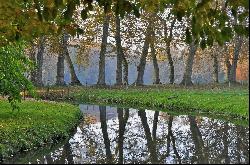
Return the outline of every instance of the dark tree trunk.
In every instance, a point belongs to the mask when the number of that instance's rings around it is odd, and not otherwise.
[[[66,61],[68,65],[70,71],[71,77],[71,85],[81,85],[80,81],[79,80],[76,75],[72,61],[70,57],[69,52],[67,47],[68,43],[67,45],[68,39],[68,35],[66,34],[64,34],[63,39],[63,50],[65,54]]]
[[[175,117],[171,116],[169,117],[168,130],[168,139],[167,137],[168,141],[168,143],[167,147],[168,145],[167,152],[169,155],[170,151],[170,147],[169,149],[170,145],[170,141],[172,141],[172,143],[173,149],[179,163],[180,165],[181,163],[181,158],[178,152],[177,151],[175,143],[175,138],[172,131],[173,118]]]
[[[146,34],[143,48],[142,53],[140,60],[139,66],[137,68],[138,74],[137,79],[135,83],[137,84],[135,85],[143,85],[143,77],[145,69],[146,62],[146,58],[148,53],[149,46],[151,34],[151,25],[149,24],[146,30]]]
[[[153,61],[154,71],[155,75],[155,79],[154,84],[160,84],[159,72],[159,68],[156,56],[156,52],[154,43],[152,41],[151,46],[151,54]]]
[[[65,58],[64,53],[60,53],[58,57],[57,68],[56,84],[57,85],[61,86],[64,85],[65,85],[64,78],[64,60]]]
[[[106,85],[105,80],[105,56],[107,44],[108,33],[110,17],[109,13],[106,13],[104,17],[103,28],[103,32],[101,48],[99,60],[99,73],[98,80],[97,84],[100,85]]]
[[[232,83],[236,83],[236,73],[237,65],[239,57],[239,55],[243,41],[243,38],[239,36],[236,36],[236,41],[234,49],[233,59],[232,64],[230,68],[229,81]]]
[[[198,127],[196,122],[195,117],[191,116],[189,116],[190,128],[192,137],[195,147],[195,154],[197,157],[197,163],[207,164],[208,162],[208,158],[206,153],[207,151],[205,149],[204,144],[201,133]]]
[[[41,38],[40,36],[39,49],[38,47],[37,60],[37,73],[36,77],[37,75],[36,84],[34,85],[39,86],[43,86],[42,77],[42,72],[43,68],[42,70],[43,64],[43,58],[45,47],[45,38],[43,35]]]
[[[153,128],[152,132],[153,140],[156,141],[156,137],[157,125],[158,121],[159,111],[155,111],[153,123]]]
[[[129,116],[129,110],[127,109],[125,109],[125,115],[123,118],[123,110],[122,108],[118,108],[117,110],[118,114],[119,126],[119,130],[118,145],[119,153],[118,164],[123,164],[123,146],[124,136],[126,124]]]
[[[111,163],[112,161],[112,156],[110,146],[110,141],[108,135],[107,129],[106,114],[106,107],[104,106],[99,106],[100,114],[101,129],[102,129],[103,136],[106,152],[106,157],[107,163]]]
[[[141,120],[144,130],[146,137],[148,149],[150,153],[151,161],[152,161],[151,163],[155,164],[159,161],[158,160],[156,152],[156,145],[152,138],[150,131],[149,125],[148,125],[147,121],[146,112],[142,110],[138,110],[138,115],[141,119]]]
[[[225,61],[224,60],[226,67],[226,69],[224,73],[225,74],[224,79],[225,82],[228,82],[229,77],[230,73],[230,69],[231,65],[229,58],[230,54],[229,55],[228,49],[226,44],[224,44],[224,53],[226,54]]]
[[[119,15],[116,15],[116,31],[115,38],[116,42],[117,54],[117,62],[116,77],[116,85],[122,85],[122,59],[123,55],[124,57],[122,48],[121,43],[120,28],[120,20]]]
[[[183,79],[181,83],[183,85],[191,85],[193,84],[191,79],[192,73],[192,69],[194,61],[195,54],[197,49],[197,44],[196,46],[193,40],[191,44],[190,42],[190,48],[188,56],[187,61],[185,68],[184,75]]]
[[[229,55],[228,54],[225,60],[226,66],[226,70],[225,81],[228,82],[229,81],[230,73],[231,64],[229,59]]]
[[[167,57],[168,59],[170,70],[169,80],[170,78],[170,84],[173,84],[174,82],[174,65],[170,49],[171,47],[171,43],[173,35],[173,30],[176,20],[177,19],[174,19],[171,24],[170,31],[170,35],[168,39],[167,36],[167,26],[165,21],[164,26],[164,34],[166,38],[165,42],[166,42]]]
[[[219,83],[218,74],[219,67],[218,62],[218,56],[219,55],[215,54],[213,56],[213,63],[214,61],[213,66],[213,80],[215,83]]]
[[[125,57],[124,52],[123,54],[123,58],[122,56],[123,60],[123,76],[124,74],[123,79],[125,85],[128,85],[128,63]]]

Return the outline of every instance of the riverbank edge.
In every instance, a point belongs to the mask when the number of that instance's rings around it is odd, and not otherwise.
[[[248,87],[240,87],[229,88],[219,85],[221,86],[205,86],[205,88],[197,87],[184,88],[177,86],[162,86],[130,88],[129,89],[123,88],[84,87],[80,86],[66,87],[51,87],[49,92],[48,88],[39,89],[40,93],[39,96],[44,99],[63,101],[81,103],[86,103],[93,104],[114,106],[130,108],[145,109],[158,110],[174,114],[190,114],[211,117],[218,119],[223,119],[228,121],[235,120],[238,124],[243,120],[244,125],[248,125],[249,121],[248,103],[249,97]],[[201,97],[205,104],[196,104]],[[211,98],[215,100],[214,102],[211,102]],[[158,100],[158,95],[161,95]],[[188,102],[184,99],[190,100]],[[183,95],[186,95],[183,99]]]
[[[64,140],[69,138],[69,137],[73,135],[82,118],[83,118],[83,114],[80,111],[79,107],[70,103],[64,102],[51,102],[51,104],[57,104],[59,108],[59,106],[68,106],[71,108],[75,108],[71,111],[73,116],[74,114],[73,121],[71,119],[68,123],[67,121],[65,122],[69,124],[66,127],[67,129],[62,128],[66,133],[62,131],[61,132],[59,131],[52,135],[50,134],[46,136],[39,140],[43,140],[42,144],[38,144],[38,142],[34,140],[35,141],[29,141],[30,143],[31,148],[26,147],[28,146],[22,146],[24,145],[20,142],[17,146],[10,146],[8,147],[13,147],[11,152],[5,145],[0,143],[0,163],[7,159],[10,159],[18,155],[22,152],[31,152],[37,149],[39,149],[47,146],[51,146],[55,145]],[[0,103],[2,103],[5,101],[8,105],[7,100],[0,99]],[[44,101],[47,102],[46,100],[39,100],[41,101],[36,101],[40,103]],[[38,132],[42,130],[40,130],[33,130],[31,131]],[[2,143],[5,140],[9,140],[7,139],[1,139]],[[10,113],[13,112],[9,106]],[[18,111],[22,113],[22,109]],[[26,102],[24,99],[22,102]],[[59,123],[63,121],[58,121],[58,123]],[[15,130],[16,133],[19,130]],[[33,139],[36,139],[35,135]],[[56,127],[56,123],[54,126]],[[34,129],[33,127],[30,129]],[[46,126],[49,127],[49,125]]]

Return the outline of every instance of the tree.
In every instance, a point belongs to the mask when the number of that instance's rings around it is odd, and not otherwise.
[[[106,152],[106,157],[107,163],[111,163],[113,159],[112,156],[110,146],[110,140],[108,136],[107,128],[106,113],[106,107],[104,106],[99,106],[100,114],[101,129],[102,129],[103,136]]]
[[[173,84],[174,82],[174,65],[170,49],[172,38],[173,40],[173,30],[176,20],[176,19],[175,17],[171,24],[170,29],[169,28],[170,34],[168,38],[167,35],[167,28],[166,21],[164,21],[164,36],[167,38],[165,39],[166,45],[167,55],[169,63],[170,69],[170,73],[169,77],[170,81],[170,84]]]
[[[35,85],[39,86],[43,86],[42,77],[43,59],[45,47],[45,40],[46,40],[44,36],[41,36],[39,39],[39,44],[37,56],[37,69],[36,73],[37,72]]]
[[[185,67],[183,79],[181,83],[183,85],[191,85],[193,84],[191,79],[192,73],[192,69],[194,61],[195,55],[197,49],[197,45],[195,45],[195,41],[192,41],[189,45],[189,51],[187,61]]]
[[[69,54],[68,47],[67,49],[68,43],[67,44],[69,36],[70,35],[68,35],[64,33],[63,36],[64,40],[63,38],[63,43],[62,45],[64,54],[65,54],[66,61],[69,67],[70,72],[71,76],[71,83],[69,84],[74,85],[81,85],[81,84],[77,76],[76,75],[72,61]]]
[[[25,42],[18,42],[7,45],[9,46],[0,47],[0,95],[4,96],[8,96],[8,99],[14,109],[18,107],[16,103],[21,101],[22,95],[21,97],[21,92],[26,90],[32,92],[33,87],[31,82],[28,80],[24,74],[24,72],[28,73],[28,71],[32,70],[33,66],[31,61],[26,57],[24,52],[25,46]]]
[[[118,163],[121,164],[123,163],[123,146],[124,136],[126,124],[128,120],[129,116],[129,109],[117,108],[118,117],[119,123],[119,133],[118,142],[119,156]],[[123,115],[124,109],[125,111],[125,115]]]
[[[156,163],[158,162],[158,158],[156,152],[156,144],[155,144],[153,139],[152,138],[152,137],[149,126],[147,122],[146,112],[143,110],[138,110],[138,115],[141,119],[142,124],[144,129],[144,132],[146,136],[148,149],[150,153],[151,163]]]
[[[106,85],[105,80],[105,56],[107,44],[108,33],[109,27],[110,15],[109,11],[110,13],[110,7],[105,10],[107,10],[105,14],[104,13],[103,22],[103,31],[101,47],[100,53],[99,64],[99,73],[98,80],[97,84],[100,85]]]
[[[152,29],[152,20],[149,20],[146,30],[145,35],[144,44],[142,49],[142,53],[140,58],[140,62],[137,68],[138,73],[137,78],[135,83],[137,84],[135,85],[143,85],[143,78],[146,62],[146,58],[147,56],[150,43],[151,36],[153,32]],[[151,13],[150,16],[152,16]]]
[[[195,154],[197,157],[197,162],[200,163],[208,163],[206,152],[207,152],[205,147],[204,144],[201,133],[197,125],[197,123],[195,119],[195,117],[191,116],[189,116],[190,128],[193,141],[195,145]]]
[[[116,41],[117,57],[117,63],[116,78],[116,85],[121,85],[122,83],[122,63],[123,59],[122,57],[124,56],[121,44],[120,28],[120,20],[119,15],[116,14],[116,35],[115,37]]]
[[[56,84],[60,86],[65,85],[64,76],[64,67],[65,53],[61,50],[58,56],[57,67],[57,73],[56,80]],[[64,41],[60,41],[63,42],[64,42]],[[64,40],[64,36],[63,39]]]

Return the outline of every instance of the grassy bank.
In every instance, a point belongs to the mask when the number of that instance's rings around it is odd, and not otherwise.
[[[79,121],[80,115],[79,107],[65,103],[60,103],[41,101],[23,101],[20,105],[20,111],[16,110],[12,111],[9,103],[5,100],[0,100],[0,157],[7,157],[15,154],[21,151],[30,150],[44,145],[49,143],[53,143],[64,138],[68,137],[70,133]]]
[[[71,98],[84,102],[102,104],[107,104],[128,106],[138,108],[138,107],[145,108],[150,109],[148,108],[158,109],[169,110],[177,112],[181,112],[208,113],[215,115],[220,115],[225,117],[243,119],[249,120],[249,103],[248,105],[249,95],[248,88],[237,87],[231,88],[223,87],[215,87],[199,88],[193,87],[189,88],[183,87],[170,86],[166,87],[145,87],[122,89],[115,89],[81,88],[75,91],[70,93]]]

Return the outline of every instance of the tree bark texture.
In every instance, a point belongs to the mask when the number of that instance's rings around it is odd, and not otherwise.
[[[218,75],[219,69],[218,59],[218,55],[216,54],[214,54],[213,57],[213,80],[215,83],[219,83]]]
[[[232,64],[230,68],[229,81],[232,83],[236,83],[236,73],[237,65],[239,57],[239,54],[242,46],[243,40],[244,39],[240,36],[236,36],[236,41],[234,49],[233,59]]]
[[[174,19],[171,24],[171,26],[169,30],[170,30],[170,36],[167,38],[166,38],[165,43],[166,41],[167,58],[169,63],[170,70],[169,81],[170,79],[170,84],[173,84],[174,82],[174,65],[170,49],[171,47],[171,43],[173,36],[173,30],[176,20],[177,19]],[[164,24],[164,33],[165,37],[167,37],[167,28],[166,21]]]
[[[154,84],[160,84],[159,72],[159,68],[156,56],[156,52],[154,43],[152,42],[150,46],[151,46],[151,54],[153,62],[154,69],[155,79]]]
[[[61,86],[64,85],[65,85],[64,78],[64,60],[65,58],[64,53],[60,53],[58,57],[57,68],[56,84],[57,85]]]
[[[115,38],[116,42],[117,56],[117,62],[116,77],[116,85],[122,85],[122,67],[123,55],[124,57],[123,52],[121,44],[120,26],[120,20],[119,15],[116,15],[116,31]]]
[[[143,79],[145,68],[146,63],[146,59],[148,52],[150,42],[151,34],[152,29],[151,31],[152,26],[151,28],[151,24],[150,22],[148,26],[147,26],[145,39],[143,47],[142,54],[140,60],[140,62],[137,68],[138,74],[135,84],[136,82],[136,85],[143,85]]]
[[[190,48],[188,56],[187,61],[185,68],[183,79],[181,83],[183,85],[191,85],[193,84],[191,79],[192,73],[192,69],[194,61],[195,54],[197,49],[197,44],[196,46],[193,40],[190,44]]]
[[[81,85],[80,81],[79,80],[76,75],[74,68],[74,66],[70,57],[69,52],[67,46],[68,46],[67,41],[68,43],[68,35],[66,34],[64,34],[63,39],[63,51],[65,54],[65,58],[68,65],[71,76],[71,85]]]
[[[104,17],[103,27],[103,31],[101,47],[100,55],[99,60],[99,73],[98,80],[97,84],[100,85],[106,85],[105,80],[105,56],[107,44],[108,33],[110,17],[109,13],[106,13]]]
[[[36,85],[39,86],[43,86],[42,77],[42,72],[43,68],[42,70],[43,64],[43,59],[45,48],[45,38],[43,35],[41,38],[40,36],[39,49],[38,47],[37,60],[37,74]]]

